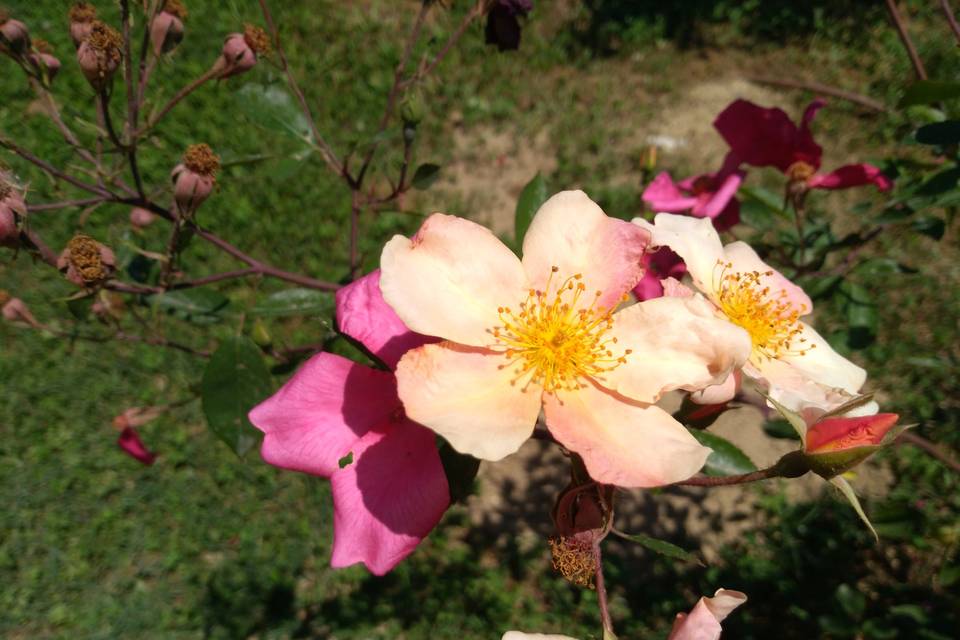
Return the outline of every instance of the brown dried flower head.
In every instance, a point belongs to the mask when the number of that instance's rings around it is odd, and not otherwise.
[[[97,19],[97,11],[94,6],[86,2],[78,2],[70,8],[68,15],[70,22],[81,23],[91,22]]]
[[[163,9],[163,11],[182,19],[187,17],[188,11],[182,0],[166,0]]]
[[[258,55],[264,55],[269,53],[271,49],[270,41],[269,37],[263,29],[254,25],[246,24],[244,30],[243,37],[248,46]]]
[[[103,56],[104,61],[109,64],[115,64],[120,62],[121,58],[121,50],[123,43],[122,35],[119,32],[101,21],[97,21],[93,23],[90,35],[86,41],[93,49]]]
[[[0,177],[0,201],[6,199],[13,191],[13,187],[1,178]]]
[[[220,168],[220,159],[206,143],[201,143],[189,146],[183,156],[183,164],[191,171],[200,175],[214,177]]]
[[[40,53],[52,53],[52,48],[50,43],[45,40],[37,38],[33,38],[32,41],[33,46],[36,51]]]
[[[109,276],[109,266],[104,261],[101,245],[90,236],[78,234],[68,242],[65,253],[66,257],[67,267],[74,271],[84,285],[91,285],[101,282]]]
[[[558,536],[549,539],[551,550],[553,568],[571,583],[584,588],[593,588],[593,582],[596,570],[596,556],[594,552],[594,538],[588,534],[578,534],[570,537]]]

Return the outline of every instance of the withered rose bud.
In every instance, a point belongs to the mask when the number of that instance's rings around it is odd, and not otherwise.
[[[187,16],[187,11],[183,3],[179,0],[167,0],[162,10],[156,15],[151,24],[150,34],[154,52],[157,56],[171,51],[179,45],[184,36],[184,30],[183,19]]]
[[[77,52],[77,59],[82,71],[95,90],[104,91],[109,85],[120,64],[122,57],[122,37],[116,30],[100,21],[94,21],[92,25],[90,34],[80,45]]]
[[[7,321],[13,323],[23,323],[38,329],[40,325],[26,304],[18,298],[12,298],[3,290],[0,294],[0,315]]]
[[[28,59],[31,64],[39,69],[43,70],[47,78],[52,81],[59,71],[61,67],[61,62],[52,54],[50,45],[45,40],[36,39],[33,42],[34,53],[29,54]]]
[[[92,30],[93,24],[97,19],[97,12],[95,7],[86,2],[78,2],[69,10],[70,32],[71,38],[77,49],[85,39],[90,36]]]
[[[79,234],[70,240],[57,261],[57,266],[67,279],[79,286],[87,288],[95,287],[110,278],[115,271],[116,261],[114,253],[109,248],[86,235]]]
[[[14,247],[18,246],[20,221],[26,214],[26,206],[20,194],[0,177],[0,246]]]
[[[200,143],[188,147],[180,163],[172,170],[171,177],[174,187],[174,194],[176,203],[181,214],[190,215],[208,198],[216,183],[216,175],[220,168],[220,159],[207,144]]]
[[[156,220],[156,215],[146,209],[140,207],[136,207],[130,210],[129,219],[131,224],[136,230],[141,230],[151,225]]]
[[[589,531],[569,536],[557,536],[549,539],[551,550],[553,568],[571,583],[584,588],[592,588],[597,565],[597,555],[595,547],[597,540],[596,533]]]
[[[259,56],[270,52],[270,39],[262,28],[247,24],[243,34],[237,33],[228,35],[224,43],[221,56],[215,65],[219,78],[226,78],[248,71],[256,65]]]
[[[29,31],[24,23],[11,18],[6,11],[0,9],[0,48],[5,48],[15,54],[20,54],[29,49],[30,45],[30,40]]]

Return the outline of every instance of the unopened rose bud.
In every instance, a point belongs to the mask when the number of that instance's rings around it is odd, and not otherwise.
[[[9,298],[9,294],[3,291],[0,297],[0,304],[3,304],[0,308],[0,313],[5,320],[14,323],[23,323],[35,328],[39,328],[40,326],[28,307],[23,301],[18,298]],[[2,295],[6,295],[8,299],[4,303]]]
[[[130,212],[129,219],[132,226],[137,230],[141,230],[151,225],[155,221],[157,216],[148,210],[140,207],[134,207]]]
[[[78,49],[81,44],[91,33],[93,24],[97,19],[97,12],[94,6],[86,2],[78,2],[69,10],[70,34],[74,44]]]
[[[102,22],[96,20],[92,25],[90,34],[80,45],[77,52],[77,60],[85,76],[96,91],[102,92],[109,86],[120,64],[122,57],[122,37],[116,30]]]
[[[256,65],[259,56],[267,54],[270,49],[270,41],[268,36],[261,28],[247,24],[243,33],[234,33],[227,36],[224,43],[221,56],[215,65],[215,69],[218,73],[218,77],[227,78],[248,71]]]
[[[216,175],[220,167],[220,159],[207,144],[202,143],[189,146],[183,156],[182,162],[175,167],[171,174],[171,178],[174,185],[174,196],[180,213],[184,215],[191,215],[209,196],[216,183]]]
[[[57,261],[57,267],[65,276],[68,280],[79,286],[90,288],[97,286],[111,277],[115,271],[116,261],[114,253],[109,248],[90,237],[79,233],[71,239]]]
[[[20,221],[26,214],[26,206],[21,196],[7,183],[0,176],[0,246],[14,247],[18,246],[20,231]]]
[[[179,0],[166,0],[162,10],[156,15],[151,24],[150,35],[154,50],[157,56],[171,51],[179,45],[184,36],[184,30],[183,19],[187,16],[187,11],[183,3]]]
[[[61,62],[51,52],[49,44],[43,40],[38,39],[33,41],[33,47],[35,51],[28,56],[29,62],[35,67],[42,70],[48,80],[52,81],[59,71],[61,67]]]
[[[827,418],[809,427],[806,434],[806,445],[804,451],[804,456],[811,470],[825,479],[830,479],[853,468],[884,446],[889,444],[902,432],[903,428],[895,428],[900,417],[896,414],[885,413],[852,418],[838,417]]]
[[[0,10],[0,47],[4,47],[14,54],[21,54],[30,48],[30,40],[29,31],[24,23],[14,19],[10,18],[6,11]]]

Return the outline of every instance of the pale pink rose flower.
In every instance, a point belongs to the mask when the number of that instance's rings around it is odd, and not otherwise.
[[[735,609],[747,600],[747,596],[739,591],[719,589],[712,598],[702,597],[692,611],[688,614],[678,614],[672,630],[667,640],[718,640],[721,636],[721,622]]]
[[[522,262],[487,229],[467,220],[442,214],[430,215],[413,239],[396,235],[384,248],[381,259],[381,288],[385,300],[411,330],[446,340],[407,351],[397,366],[398,391],[408,416],[445,437],[456,450],[487,460],[498,460],[516,451],[531,434],[542,409],[548,429],[561,444],[580,455],[595,481],[627,487],[659,486],[689,478],[701,468],[710,450],[700,445],[678,421],[654,404],[667,390],[694,390],[719,383],[744,364],[751,350],[746,331],[716,316],[710,303],[701,297],[657,299],[618,308],[642,275],[641,261],[649,240],[649,233],[623,221],[610,218],[581,191],[553,195],[537,212],[524,239]]]
[[[265,434],[260,453],[266,463],[330,479],[334,503],[334,539],[331,564],[335,569],[361,562],[374,574],[383,575],[410,554],[437,524],[450,503],[449,488],[432,432],[407,418],[397,397],[396,380],[392,372],[372,369],[333,354],[321,353],[308,360],[277,393],[250,411],[249,420]],[[337,291],[337,317],[340,330],[360,342],[368,351],[392,369],[406,350],[433,341],[410,331],[383,300],[379,287],[380,272],[376,271]]]
[[[867,378],[864,370],[836,353],[818,333],[800,318],[812,312],[812,302],[802,289],[763,262],[748,244],[738,241],[724,246],[710,220],[663,213],[657,215],[653,225],[637,217],[634,223],[650,232],[656,245],[667,246],[683,258],[694,285],[709,299],[718,315],[741,327],[749,333],[752,347],[749,360],[742,371],[766,387],[771,397],[790,409],[798,412],[812,406],[828,411],[847,402],[858,393]]]

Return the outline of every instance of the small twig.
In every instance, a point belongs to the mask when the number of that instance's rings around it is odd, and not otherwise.
[[[611,615],[609,613],[608,600],[603,571],[602,560],[602,554],[599,543],[594,543],[593,547],[594,559],[596,565],[595,572],[595,583],[598,603],[605,635],[608,633],[616,637],[613,627]]]
[[[20,147],[7,138],[0,137],[0,146],[4,147],[53,176],[54,176],[85,191],[109,198],[117,198],[117,196],[105,188],[89,184],[57,169],[48,163],[42,160],[28,151]]]
[[[674,483],[674,485],[685,486],[700,486],[705,487],[728,486],[743,484],[778,477],[778,471],[775,467],[771,467],[753,472],[738,475],[722,476],[698,476],[690,478],[686,480]]]
[[[112,144],[118,149],[122,151],[126,151],[127,147],[120,139],[113,126],[109,108],[109,98],[105,90],[98,93],[98,106],[101,112],[104,126]]]
[[[945,452],[936,444],[910,431],[905,431],[898,437],[898,443],[911,444],[923,450],[952,470],[956,472],[960,472],[960,463],[952,456]]]
[[[927,80],[927,74],[922,62],[907,31],[896,5],[895,0],[886,0],[886,5],[888,13],[898,33],[900,39],[909,56],[911,63],[918,78],[922,80]]]
[[[455,32],[447,41],[432,61],[425,65],[412,77],[402,83],[401,88],[405,88],[410,85],[420,80],[431,73],[442,61],[459,39],[463,36],[467,29],[473,21],[484,13],[484,8],[485,4],[484,0],[479,0],[465,17]]]
[[[888,108],[882,103],[872,98],[866,96],[813,81],[807,81],[785,78],[778,78],[760,75],[751,75],[746,78],[752,82],[785,88],[798,89],[842,99],[878,112],[887,112]]]
[[[156,115],[151,118],[143,128],[134,132],[133,137],[138,138],[154,126],[182,100],[208,81],[216,77],[219,72],[215,65],[193,81],[182,88],[164,105]]]
[[[219,273],[191,280],[183,281],[173,284],[170,288],[175,290],[199,287],[209,284],[226,280],[251,276],[260,275],[260,272],[256,269],[252,267],[248,268]]]
[[[351,281],[356,279],[359,270],[360,264],[358,244],[359,244],[359,219],[361,211],[360,195],[358,191],[353,191],[350,215],[349,248],[349,273]]]
[[[960,44],[960,27],[949,4],[948,0],[941,0],[941,7],[952,31],[959,44]]]
[[[27,207],[28,212],[40,212],[75,207],[84,207],[101,203],[107,200],[103,197],[92,197],[94,198],[78,199],[47,203],[28,204]]]
[[[812,277],[822,277],[843,276],[853,270],[857,265],[856,260],[868,244],[873,240],[881,235],[885,228],[883,224],[866,233],[861,239],[859,244],[851,249],[840,263],[831,269],[812,272],[805,275]]]
[[[351,185],[352,180],[347,172],[344,164],[340,162],[333,150],[320,134],[311,110],[304,94],[300,88],[289,66],[279,34],[266,0],[258,0],[266,24],[271,34],[271,38],[279,60],[281,69],[285,73],[289,87],[298,100],[301,110],[310,126],[313,141],[320,149],[325,162],[330,169],[337,175],[343,178]]]

